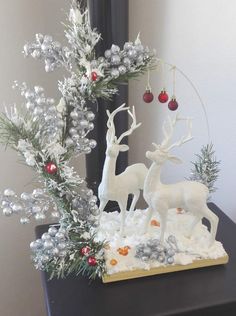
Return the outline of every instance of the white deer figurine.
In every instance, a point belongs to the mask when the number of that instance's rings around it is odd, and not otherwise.
[[[145,225],[145,232],[147,231],[153,212],[157,211],[160,217],[161,223],[160,241],[163,242],[166,228],[167,217],[168,209],[175,208],[183,208],[187,211],[191,212],[194,216],[193,222],[191,224],[187,233],[187,237],[190,237],[195,225],[204,217],[209,220],[211,226],[210,235],[211,233],[210,245],[214,242],[217,231],[218,223],[218,217],[208,208],[206,203],[209,191],[207,187],[201,183],[192,181],[184,181],[173,184],[162,184],[160,177],[161,166],[168,160],[178,164],[182,162],[180,159],[169,154],[170,150],[183,144],[191,140],[192,138],[191,134],[192,122],[190,118],[181,118],[177,116],[172,120],[168,116],[168,130],[166,127],[167,122],[164,122],[162,130],[163,128],[164,139],[160,145],[153,144],[156,149],[153,152],[147,151],[145,156],[153,162],[148,172],[144,186],[144,197],[149,207]],[[185,138],[184,136],[178,141],[170,145],[170,141],[173,133],[174,128],[177,122],[183,120],[187,121],[188,130],[188,134]]]
[[[143,190],[144,182],[148,170],[144,164],[140,163],[129,166],[123,173],[116,175],[116,162],[119,152],[124,152],[129,150],[129,146],[125,144],[120,144],[123,138],[132,134],[133,131],[139,127],[142,123],[136,124],[135,108],[133,107],[132,113],[129,109],[129,107],[125,107],[125,104],[123,104],[112,112],[107,111],[108,118],[107,125],[108,129],[106,137],[107,146],[105,163],[103,169],[102,180],[98,189],[98,195],[100,202],[100,218],[108,200],[117,201],[121,212],[121,223],[120,232],[123,236],[124,231],[125,217],[127,205],[128,195],[132,193],[133,197],[130,209],[131,213],[134,209],[140,194],[140,190]],[[130,129],[122,134],[118,139],[115,135],[115,131],[114,118],[117,113],[123,111],[127,111],[127,109],[132,121]]]

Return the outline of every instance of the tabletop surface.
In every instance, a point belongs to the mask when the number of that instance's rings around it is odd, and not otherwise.
[[[45,295],[46,305],[47,311],[49,316],[143,316],[188,315],[195,316],[199,315],[230,316],[236,315],[236,249],[235,245],[236,237],[236,224],[230,219],[214,204],[210,202],[209,207],[220,217],[219,226],[217,235],[217,239],[223,242],[224,247],[228,254],[230,259],[228,264],[224,266],[217,266],[173,273],[154,276],[107,284],[103,284],[100,280],[94,281],[89,284],[88,280],[82,277],[75,277],[71,276],[63,280],[59,279],[48,281],[48,276],[42,272],[42,278]],[[36,226],[36,234],[38,238],[47,229],[47,225]]]

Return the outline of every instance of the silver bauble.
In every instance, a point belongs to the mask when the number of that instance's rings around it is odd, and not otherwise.
[[[88,125],[88,128],[90,131],[94,129],[94,125],[91,121]]]
[[[46,240],[43,245],[44,249],[47,250],[52,249],[54,247],[54,243],[50,240]]]
[[[120,63],[121,59],[119,55],[112,55],[111,59],[111,63],[114,65],[118,65]]]
[[[70,128],[69,130],[69,134],[72,135],[73,135],[77,134],[77,130],[74,128]]]
[[[70,113],[70,117],[74,120],[78,119],[79,115],[77,111],[73,111]]]
[[[92,112],[90,111],[86,113],[86,116],[89,121],[93,121],[95,117],[95,114]]]
[[[28,201],[31,200],[32,200],[32,198],[31,194],[27,193],[28,192],[23,192],[21,195],[21,199],[24,200]]]
[[[34,98],[35,95],[34,94],[32,91],[26,91],[24,95],[26,99],[30,99],[29,100]]]
[[[136,50],[132,49],[128,51],[127,54],[130,59],[135,59],[137,57],[137,53]]]
[[[169,248],[166,252],[168,257],[169,255],[171,257],[175,255],[175,250],[173,248]]]
[[[64,234],[60,231],[58,231],[55,236],[56,239],[60,241],[61,240],[65,240],[65,234]]]
[[[89,144],[90,148],[94,149],[95,148],[97,144],[96,140],[93,140],[93,139],[89,141]]]
[[[3,214],[6,216],[11,216],[13,212],[11,208],[7,207],[3,209]]]
[[[8,197],[12,197],[16,195],[14,191],[10,189],[5,189],[3,195],[4,193],[4,196]]]
[[[159,255],[158,257],[158,261],[161,263],[165,262],[165,256],[163,255]]]
[[[83,129],[88,127],[89,122],[86,120],[82,120],[78,122],[79,127],[83,128]]]
[[[42,51],[45,52],[49,51],[50,49],[50,45],[47,43],[43,43],[41,46]]]
[[[49,233],[44,233],[41,237],[41,238],[43,241],[50,240],[51,240],[51,235],[50,237]]]
[[[66,146],[68,147],[73,145],[74,143],[72,139],[71,138],[67,138],[65,141]]]
[[[133,43],[131,42],[126,42],[124,45],[124,50],[128,51],[129,50],[133,48]]]
[[[12,206],[12,210],[16,213],[17,213],[23,210],[22,205],[18,204],[13,204]]]
[[[174,262],[174,257],[168,257],[167,260],[168,265],[169,264],[173,264]]]
[[[114,54],[116,54],[120,52],[120,47],[116,45],[112,44],[111,48],[111,52]]]
[[[114,79],[115,78],[119,77],[120,74],[118,70],[119,69],[113,68],[111,70],[111,75]]]
[[[111,51],[110,50],[106,50],[104,54],[107,59],[109,59],[111,56]]]
[[[91,152],[91,148],[89,147],[85,147],[83,151],[84,151],[85,154],[90,154]]]
[[[30,222],[29,218],[25,217],[26,218],[21,218],[20,221],[20,223],[24,225],[24,224],[28,224]]]
[[[80,139],[80,136],[77,134],[73,135],[72,136],[72,140],[76,142]]]
[[[120,65],[118,68],[119,71],[121,75],[125,74],[127,70],[125,66],[124,65]]]
[[[128,68],[131,66],[131,62],[129,58],[127,57],[126,56],[123,60],[123,64]]]
[[[48,233],[49,235],[54,237],[58,231],[56,227],[52,226],[48,229]]]
[[[72,124],[74,127],[78,126],[78,121],[72,120]]]

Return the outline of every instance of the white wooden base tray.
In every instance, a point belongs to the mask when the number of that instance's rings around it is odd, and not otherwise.
[[[140,269],[136,269],[131,271],[127,271],[111,274],[110,275],[106,274],[104,275],[102,279],[103,283],[107,283],[137,278],[155,275],[167,273],[180,271],[200,268],[218,265],[222,265],[227,263],[229,259],[228,255],[226,255],[226,256],[215,259],[202,259],[196,260],[192,263],[191,264],[183,265],[176,264],[158,267],[157,268],[153,268],[149,270]]]

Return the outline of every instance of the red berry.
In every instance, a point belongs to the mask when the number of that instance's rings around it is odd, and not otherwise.
[[[48,162],[45,166],[44,169],[46,173],[51,174],[55,174],[57,172],[57,168],[56,164],[52,162]]]
[[[87,261],[90,266],[96,266],[97,265],[97,261],[96,258],[91,256],[92,257],[88,257]]]
[[[168,100],[169,99],[168,95],[165,90],[162,90],[160,94],[158,95],[158,99],[160,103],[166,103]]]
[[[92,81],[96,81],[98,78],[98,76],[96,72],[94,71],[92,71],[91,74],[91,79]]]
[[[82,256],[83,255],[84,256],[89,254],[90,250],[91,250],[89,246],[84,246],[86,247],[81,248],[80,252]]]
[[[175,98],[172,98],[170,102],[169,101],[168,106],[169,110],[174,111],[178,108],[178,104]]]
[[[143,99],[145,103],[151,103],[152,102],[154,97],[151,91],[150,90],[146,90],[144,94],[143,95]]]

